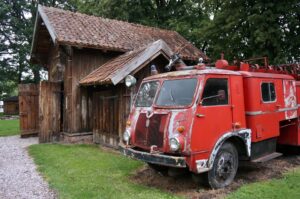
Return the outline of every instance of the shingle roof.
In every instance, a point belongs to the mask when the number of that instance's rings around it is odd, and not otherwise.
[[[121,81],[125,77],[139,67],[143,65],[156,57],[161,54],[169,58],[173,53],[166,43],[162,39],[152,43],[145,47],[137,49],[136,50],[127,52],[108,62],[98,68],[82,79],[80,80],[80,84],[82,85],[103,84],[112,83],[115,85]]]
[[[139,48],[162,38],[175,53],[181,47],[185,46],[180,53],[185,60],[196,60],[200,57],[207,58],[203,53],[180,35],[174,31],[165,30],[136,24],[115,20],[67,11],[60,9],[49,7],[39,6],[38,12],[45,24],[55,42],[62,44],[91,48],[95,48],[125,52]]]

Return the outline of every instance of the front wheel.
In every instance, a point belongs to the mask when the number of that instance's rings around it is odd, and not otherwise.
[[[234,145],[228,142],[223,144],[223,145],[219,150],[214,161],[212,169],[207,173],[207,180],[210,187],[216,189],[225,187],[232,183],[237,172],[238,164],[238,153]]]

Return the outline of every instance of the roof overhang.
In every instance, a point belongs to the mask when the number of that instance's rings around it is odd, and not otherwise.
[[[131,60],[131,62],[127,63],[123,68],[116,73],[112,75],[111,80],[114,85],[118,84],[123,79],[137,68],[142,65],[146,62],[152,60],[157,55],[161,52],[165,53],[169,58],[170,58],[173,53],[171,49],[168,46],[163,40],[159,40],[146,47],[145,50],[138,56]]]
[[[136,50],[128,52],[101,66],[82,79],[81,78],[80,85],[111,84],[115,85],[119,83],[128,75],[136,72],[152,61],[154,59],[160,55],[163,55],[167,59],[169,59],[173,53],[167,44],[162,40],[157,40],[151,44],[141,49]],[[111,70],[111,72],[108,76],[104,76],[103,73],[107,69]],[[115,63],[119,61],[127,60],[126,61],[117,65]],[[134,57],[129,56],[134,53],[136,53]],[[130,59],[126,59],[126,56],[131,58]]]
[[[42,24],[45,25],[46,29],[47,29],[53,43],[55,46],[57,43],[57,35],[47,16],[44,11],[42,6],[40,5],[38,5],[34,27],[33,36],[30,53],[30,57],[31,63],[34,57],[35,59],[36,54],[36,50],[39,31],[41,27]]]

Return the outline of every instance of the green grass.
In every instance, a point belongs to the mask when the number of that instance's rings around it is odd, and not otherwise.
[[[18,135],[20,131],[19,128],[19,120],[0,120],[0,136],[7,136]]]
[[[229,195],[228,199],[241,199],[239,198],[248,199],[255,199],[260,198],[267,199],[280,199],[284,198],[293,199],[299,199],[300,197],[300,168],[298,168],[285,174],[283,178],[281,179],[270,180],[268,181],[255,183],[243,186],[235,192],[230,195]]]
[[[83,145],[70,145],[48,144],[43,144],[41,145],[34,145],[30,146],[29,151],[38,167],[39,170],[44,176],[52,188],[58,192],[60,198],[65,199],[87,199],[98,198],[105,199],[112,198],[110,199],[135,198],[148,198],[152,199],[157,198],[175,198],[177,197],[156,189],[135,184],[129,180],[130,174],[143,165],[141,162],[135,161],[118,154],[104,151],[95,146]]]

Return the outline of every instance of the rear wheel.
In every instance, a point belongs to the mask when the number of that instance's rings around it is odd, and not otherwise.
[[[228,142],[223,144],[223,145],[219,150],[214,161],[212,169],[207,173],[207,181],[210,187],[216,189],[225,187],[232,183],[237,172],[238,164],[238,153],[234,145]]]

